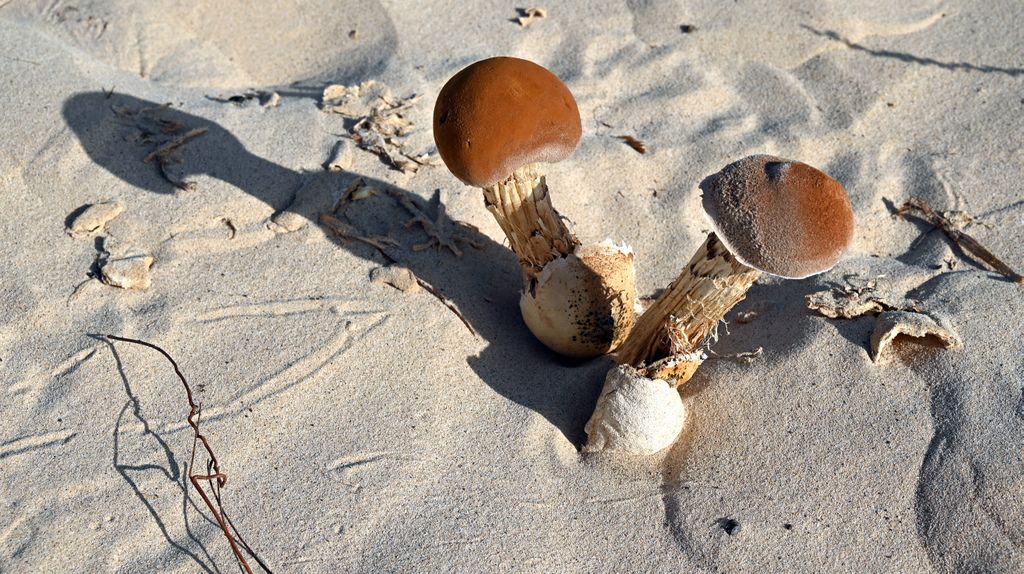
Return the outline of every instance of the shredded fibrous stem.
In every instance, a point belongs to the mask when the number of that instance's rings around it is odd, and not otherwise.
[[[710,336],[728,311],[744,298],[747,291],[761,273],[736,260],[713,232],[698,250],[678,277],[638,319],[631,334],[616,353],[618,363],[638,367],[681,352],[692,353]]]
[[[547,263],[560,257],[564,257],[573,252],[579,242],[567,227],[551,203],[545,176],[541,173],[539,164],[529,164],[516,170],[506,179],[484,189],[485,205],[495,218],[509,240],[510,248],[516,253],[525,272],[529,278],[536,277]]]

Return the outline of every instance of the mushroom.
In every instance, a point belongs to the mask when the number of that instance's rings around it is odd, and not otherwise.
[[[622,387],[625,379],[638,377],[656,380],[675,388],[687,381],[705,357],[698,351],[728,311],[740,301],[762,272],[796,280],[832,269],[847,248],[853,236],[853,212],[844,187],[824,173],[804,163],[756,154],[733,163],[701,182],[703,205],[713,230],[678,277],[637,320],[632,332],[616,353],[618,375],[609,374],[595,413],[587,427],[589,441],[584,450],[617,449],[646,455],[669,446],[674,438],[638,451],[633,445],[638,441],[607,441],[608,429],[614,429],[618,436],[646,430],[628,428],[628,422],[642,416],[634,411],[645,403],[632,400],[629,417],[622,414],[626,407],[615,408],[601,403],[620,399],[608,386]]]
[[[608,352],[622,342],[634,322],[635,280],[632,251],[606,243],[582,248],[552,204],[542,164],[561,161],[573,153],[583,132],[578,107],[570,91],[552,72],[530,61],[508,57],[496,57],[473,63],[453,76],[441,89],[434,109],[433,132],[439,154],[453,175],[468,185],[482,188],[485,204],[503,230],[522,267],[525,281],[520,306],[525,322],[537,338],[559,354],[587,358]]]

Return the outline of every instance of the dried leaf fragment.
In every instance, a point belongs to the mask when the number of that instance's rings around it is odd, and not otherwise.
[[[615,137],[621,140],[634,150],[643,155],[647,152],[647,149],[645,143],[638,139],[632,136],[628,135],[620,135]]]
[[[123,212],[124,206],[118,202],[110,201],[83,206],[81,210],[67,226],[66,231],[72,238],[81,239],[96,235],[105,231],[105,226]]]
[[[904,335],[918,339],[931,337],[944,347],[956,349],[962,347],[962,343],[960,339],[943,318],[937,321],[926,314],[906,311],[888,311],[880,314],[876,320],[875,328],[870,341],[871,357],[874,363],[879,363],[882,354],[897,336]]]
[[[903,310],[908,311],[920,311],[920,305],[918,301],[899,296],[880,288],[876,281],[872,280],[863,285],[857,286],[848,286],[821,291],[806,296],[805,300],[808,307],[829,318],[839,318],[850,319],[866,315],[872,315],[887,311]]]
[[[533,8],[519,9],[517,11],[519,15],[515,20],[521,27],[525,28],[531,25],[534,21],[542,19],[547,17],[547,10],[539,7],[531,7]]]

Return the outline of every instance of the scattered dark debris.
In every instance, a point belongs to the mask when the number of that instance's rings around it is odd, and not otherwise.
[[[231,103],[240,106],[252,100],[257,100],[262,107],[267,108],[277,107],[280,103],[281,97],[277,92],[271,92],[256,90],[249,90],[242,93],[229,96],[205,96],[207,99],[222,103]]]
[[[698,29],[696,25],[690,24],[683,24],[679,26],[681,33],[687,34],[695,33]]]
[[[908,214],[923,220],[935,227],[940,229],[960,248],[964,251],[970,253],[999,273],[1015,283],[1024,286],[1024,277],[1012,269],[971,236],[962,231],[974,218],[962,212],[955,211],[939,213],[932,209],[927,202],[922,199],[912,197],[896,210],[895,216],[906,219]]]
[[[782,525],[784,529],[788,530],[792,530],[793,529],[793,525],[790,523],[785,523]]]
[[[227,226],[231,233],[229,239],[233,240],[237,234],[237,227],[231,219],[227,217],[221,217],[220,220]]]
[[[632,136],[628,135],[620,135],[616,136],[613,136],[621,140],[638,153],[643,154],[647,153],[647,148],[644,142]]]
[[[716,520],[716,525],[722,529],[727,535],[732,536],[738,534],[741,529],[741,525],[737,520],[726,517]]]

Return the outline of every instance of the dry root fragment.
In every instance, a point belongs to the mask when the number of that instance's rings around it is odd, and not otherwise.
[[[474,226],[448,217],[445,206],[445,199],[442,192],[438,191],[435,195],[433,203],[435,214],[430,216],[425,207],[418,204],[409,194],[393,193],[391,197],[413,217],[405,223],[407,228],[419,225],[428,236],[428,241],[411,247],[415,251],[421,251],[432,248],[446,249],[458,257],[463,257],[463,252],[458,245],[467,245],[476,249],[483,249],[483,244],[471,237],[471,232],[478,232]]]
[[[107,285],[125,289],[146,290],[151,286],[150,270],[154,262],[153,257],[138,249],[129,249],[124,255],[116,257],[108,256],[100,262],[100,280]]]
[[[875,363],[879,363],[883,352],[897,336],[904,335],[918,339],[930,337],[937,341],[942,347],[955,349],[963,346],[960,339],[943,318],[937,321],[931,317],[922,313],[903,311],[887,311],[878,316],[874,331],[871,337],[871,358]]]
[[[685,408],[677,390],[665,380],[648,378],[629,365],[620,365],[610,370],[593,414],[585,427],[588,439],[582,450],[586,452],[613,451],[637,455],[649,455],[665,449],[673,443],[683,428],[686,416]]]
[[[397,241],[389,237],[373,235],[367,236],[361,235],[358,229],[330,214],[321,214],[319,217],[319,222],[330,230],[339,238],[359,241],[367,244],[377,249],[387,256],[387,249],[390,247],[399,247],[400,245]]]
[[[379,267],[372,269],[370,275],[371,282],[381,284],[387,284],[403,292],[415,293],[421,289],[416,277],[411,270],[405,267],[394,265],[389,266]]]
[[[125,209],[121,203],[110,201],[112,202],[102,202],[86,206],[69,224],[66,231],[72,238],[81,239],[105,232],[105,225],[117,217]]]

